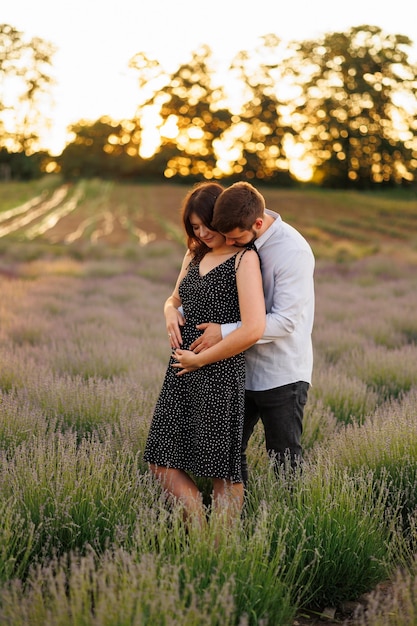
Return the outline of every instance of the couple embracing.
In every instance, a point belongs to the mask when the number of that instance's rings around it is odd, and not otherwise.
[[[310,246],[300,233],[282,220],[279,214],[266,208],[263,195],[248,182],[237,182],[226,189],[216,182],[198,183],[185,197],[182,207],[182,218],[188,246],[174,290],[164,305],[167,332],[172,354],[153,416],[144,455],[151,471],[167,494],[182,505],[185,518],[205,525],[206,511],[194,477],[211,477],[213,484],[212,502],[214,510],[224,511],[232,517],[240,514],[244,499],[244,488],[248,480],[246,452],[249,440],[258,421],[263,422],[266,449],[277,470],[282,466],[296,468],[302,459],[301,439],[304,409],[311,380],[313,363],[312,336],[314,313],[314,257]]]

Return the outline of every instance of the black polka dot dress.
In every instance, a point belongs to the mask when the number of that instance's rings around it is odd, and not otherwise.
[[[241,444],[243,424],[245,376],[244,353],[206,366],[181,376],[176,375],[177,370],[171,367],[171,358],[152,420],[144,455],[146,461],[162,466],[182,469],[195,476],[224,478],[234,482],[241,482]],[[235,254],[202,277],[199,265],[191,265],[179,288],[186,323],[182,330],[183,348],[187,349],[202,331],[196,330],[196,324],[210,321],[218,323],[237,322],[240,318],[236,280],[236,266],[238,262]]]

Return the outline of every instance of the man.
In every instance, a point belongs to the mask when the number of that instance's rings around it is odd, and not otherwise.
[[[266,448],[277,470],[289,462],[294,469],[302,460],[301,438],[304,410],[311,381],[313,364],[312,333],[314,314],[314,256],[310,246],[299,232],[281,219],[280,215],[265,208],[265,198],[248,182],[238,182],[222,192],[216,201],[212,226],[224,235],[228,244],[243,247],[254,244],[260,257],[267,316],[264,337],[246,351],[246,385],[245,418],[242,451],[242,466],[244,482],[248,479],[246,452],[249,440],[259,419],[263,421]],[[232,325],[221,326],[210,323],[198,325],[205,332],[189,347],[195,352],[204,351],[233,329]]]

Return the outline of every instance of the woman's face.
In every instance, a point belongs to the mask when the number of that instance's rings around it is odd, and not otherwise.
[[[190,216],[190,223],[193,229],[195,237],[205,243],[209,248],[213,249],[224,245],[225,239],[223,235],[218,232],[214,230],[209,229],[198,216],[194,212]]]

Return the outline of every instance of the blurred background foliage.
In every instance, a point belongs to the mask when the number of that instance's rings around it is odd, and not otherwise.
[[[66,179],[101,177],[114,180],[191,182],[204,179],[246,180],[283,187],[293,187],[306,182],[328,188],[364,190],[387,187],[416,187],[417,162],[417,66],[411,59],[412,41],[404,35],[385,33],[377,26],[365,25],[353,27],[345,32],[328,33],[316,40],[284,42],[272,33],[262,37],[256,49],[239,51],[223,72],[216,71],[210,48],[203,45],[172,73],[167,73],[157,61],[138,51],[127,63],[137,75],[137,108],[133,119],[114,120],[105,115],[92,123],[81,120],[70,128],[70,139],[60,155],[52,155],[39,144],[40,130],[48,121],[43,113],[45,102],[51,98],[54,46],[39,38],[29,40],[12,26],[3,23],[0,27],[0,180],[27,180],[49,173],[59,173]]]

